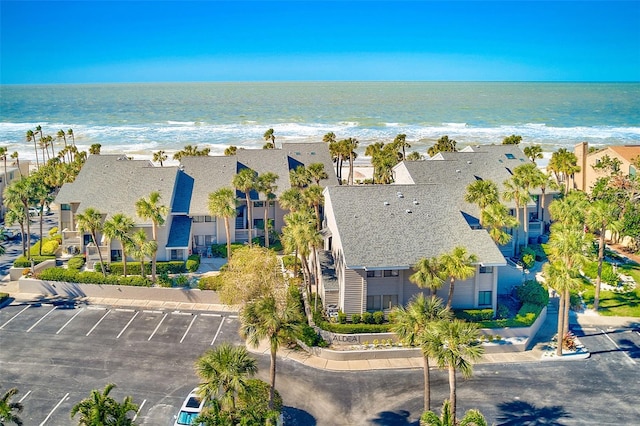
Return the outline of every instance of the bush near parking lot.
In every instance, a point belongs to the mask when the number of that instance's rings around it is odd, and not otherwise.
[[[214,275],[210,276],[204,276],[199,279],[198,284],[198,288],[201,290],[209,290],[218,291],[222,287],[223,283],[223,277],[220,275]]]
[[[157,262],[156,267],[156,273],[161,274],[165,273],[170,274],[186,273],[185,261],[169,261],[167,262]],[[106,265],[110,274],[122,275],[124,271],[122,262],[113,262],[107,265]],[[136,275],[141,275],[141,262],[127,262],[127,274]],[[151,274],[151,262],[145,262],[145,273],[149,275]],[[100,270],[100,263],[96,261],[95,270]]]
[[[67,265],[69,269],[79,270],[84,266],[85,262],[85,260],[84,255],[76,255],[69,259]]]
[[[137,275],[127,276],[110,275],[104,276],[99,272],[86,271],[82,272],[73,269],[55,268],[50,268],[38,273],[37,278],[43,280],[90,284],[122,285],[125,286],[141,286],[148,287],[152,286],[151,280]]]
[[[188,257],[188,258],[186,262],[186,270],[192,273],[197,271],[200,265],[200,256],[198,255],[193,254]]]
[[[32,256],[36,256],[40,255],[40,246],[42,243],[42,256],[53,256],[57,250],[60,244],[60,242],[57,238],[53,237],[46,237],[42,240],[37,242],[31,247],[29,251]]]

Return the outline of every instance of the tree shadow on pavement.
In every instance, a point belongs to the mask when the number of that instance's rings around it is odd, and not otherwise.
[[[377,413],[377,417],[371,420],[370,423],[375,425],[394,426],[419,426],[419,421],[412,422],[409,420],[410,412],[403,410],[398,411],[385,411]]]
[[[288,425],[297,426],[313,426],[317,425],[316,419],[309,413],[303,410],[294,407],[284,406],[282,409],[284,424]]]
[[[512,401],[498,404],[498,408],[501,412],[497,419],[499,426],[562,426],[563,424],[559,420],[563,418],[569,418],[573,417],[561,406],[537,407],[534,404],[523,401]]]

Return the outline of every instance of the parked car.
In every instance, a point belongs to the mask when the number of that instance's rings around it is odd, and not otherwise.
[[[29,215],[32,216],[39,216],[41,211],[41,207],[39,204],[38,206],[32,207],[29,208]],[[46,205],[45,204],[43,211],[44,211],[44,215],[48,215],[50,211],[49,207]]]
[[[175,419],[174,426],[179,426],[192,425],[195,418],[199,415],[203,408],[205,401],[198,394],[198,389],[196,386],[189,394],[183,403],[179,412]]]

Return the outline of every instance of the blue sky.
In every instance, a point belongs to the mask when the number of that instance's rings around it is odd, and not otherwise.
[[[362,1],[221,2],[91,1],[8,1],[0,0],[0,83],[8,84],[81,83],[107,82],[358,80],[575,81],[640,81],[640,1],[613,2],[577,1],[504,1],[500,2]]]

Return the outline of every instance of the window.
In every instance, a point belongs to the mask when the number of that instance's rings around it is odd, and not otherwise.
[[[479,273],[482,274],[489,274],[493,273],[493,267],[491,266],[481,266],[479,269]]]
[[[257,202],[253,202],[253,206],[256,208],[260,208],[264,207],[264,202],[262,201],[255,201]]]
[[[384,270],[384,277],[395,277],[399,276],[399,271],[397,270]]]
[[[182,250],[179,250],[173,249],[171,250],[170,251],[170,259],[173,260],[182,260],[182,255],[181,257]],[[180,256],[179,254],[180,252]]]
[[[515,159],[515,156],[514,155],[510,153],[506,153],[505,155],[507,159]]]
[[[204,221],[207,222],[215,222],[215,217],[214,217],[207,215],[205,216],[204,217]]]
[[[491,305],[492,303],[492,291],[480,291],[478,294],[478,304],[479,306],[486,305]]]
[[[114,262],[118,262],[122,260],[122,255],[121,250],[111,250],[111,261]]]
[[[381,304],[382,298],[379,294],[375,296],[367,296],[367,311],[375,311],[383,309]]]
[[[629,176],[634,177],[635,177],[637,173],[636,168],[632,165],[630,166],[629,167]]]
[[[398,305],[398,296],[396,295],[384,295],[383,298],[383,309],[390,309]]]
[[[196,223],[200,223],[204,222],[204,217],[202,216],[194,216],[192,219],[193,222]]]
[[[71,210],[71,206],[68,204],[61,204],[61,210],[64,211],[69,211]]]
[[[380,270],[375,270],[371,271],[367,271],[367,277],[382,277],[382,271]]]

